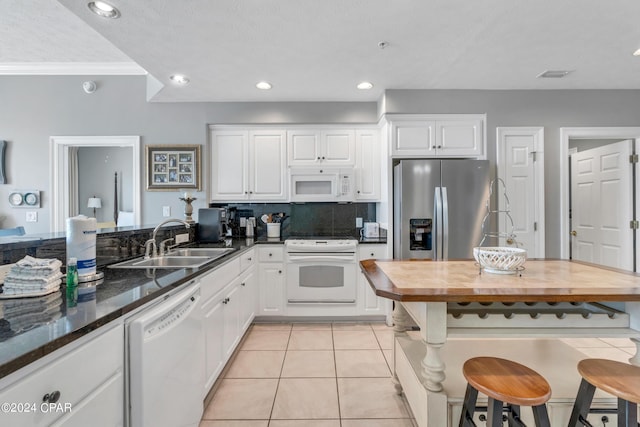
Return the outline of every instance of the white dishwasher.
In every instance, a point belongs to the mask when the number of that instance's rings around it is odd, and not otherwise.
[[[129,402],[128,419],[130,427],[165,427],[198,426],[203,412],[202,392],[205,381],[205,356],[203,318],[201,310],[200,284],[195,281],[183,290],[164,296],[162,301],[127,320],[128,360],[128,380]]]

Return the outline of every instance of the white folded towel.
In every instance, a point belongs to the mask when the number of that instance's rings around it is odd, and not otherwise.
[[[54,258],[52,259],[40,259],[32,257],[27,255],[23,259],[18,261],[17,264],[22,267],[43,268],[55,268],[55,266],[59,267],[63,264],[59,260]]]
[[[2,295],[6,296],[15,295],[28,295],[28,294],[53,292],[58,290],[62,281],[58,279],[44,286],[40,285],[34,286],[22,284],[10,284],[4,283]]]

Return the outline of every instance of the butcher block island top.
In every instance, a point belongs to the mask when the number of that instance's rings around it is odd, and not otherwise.
[[[497,274],[481,272],[475,261],[383,260],[365,260],[360,263],[364,274],[377,295],[399,301],[444,302],[508,302],[531,301],[561,302],[626,301],[640,301],[640,275],[633,273],[593,265],[576,261],[560,260],[528,260],[523,271],[516,274]]]

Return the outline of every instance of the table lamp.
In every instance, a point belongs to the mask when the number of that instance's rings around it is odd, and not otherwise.
[[[96,217],[96,209],[101,208],[101,199],[94,196],[94,197],[88,199],[88,202],[87,207],[89,208],[93,208],[93,216]]]

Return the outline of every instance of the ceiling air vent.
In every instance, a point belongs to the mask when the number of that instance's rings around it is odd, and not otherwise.
[[[573,71],[563,70],[547,70],[537,76],[539,78],[562,78],[572,72]]]

